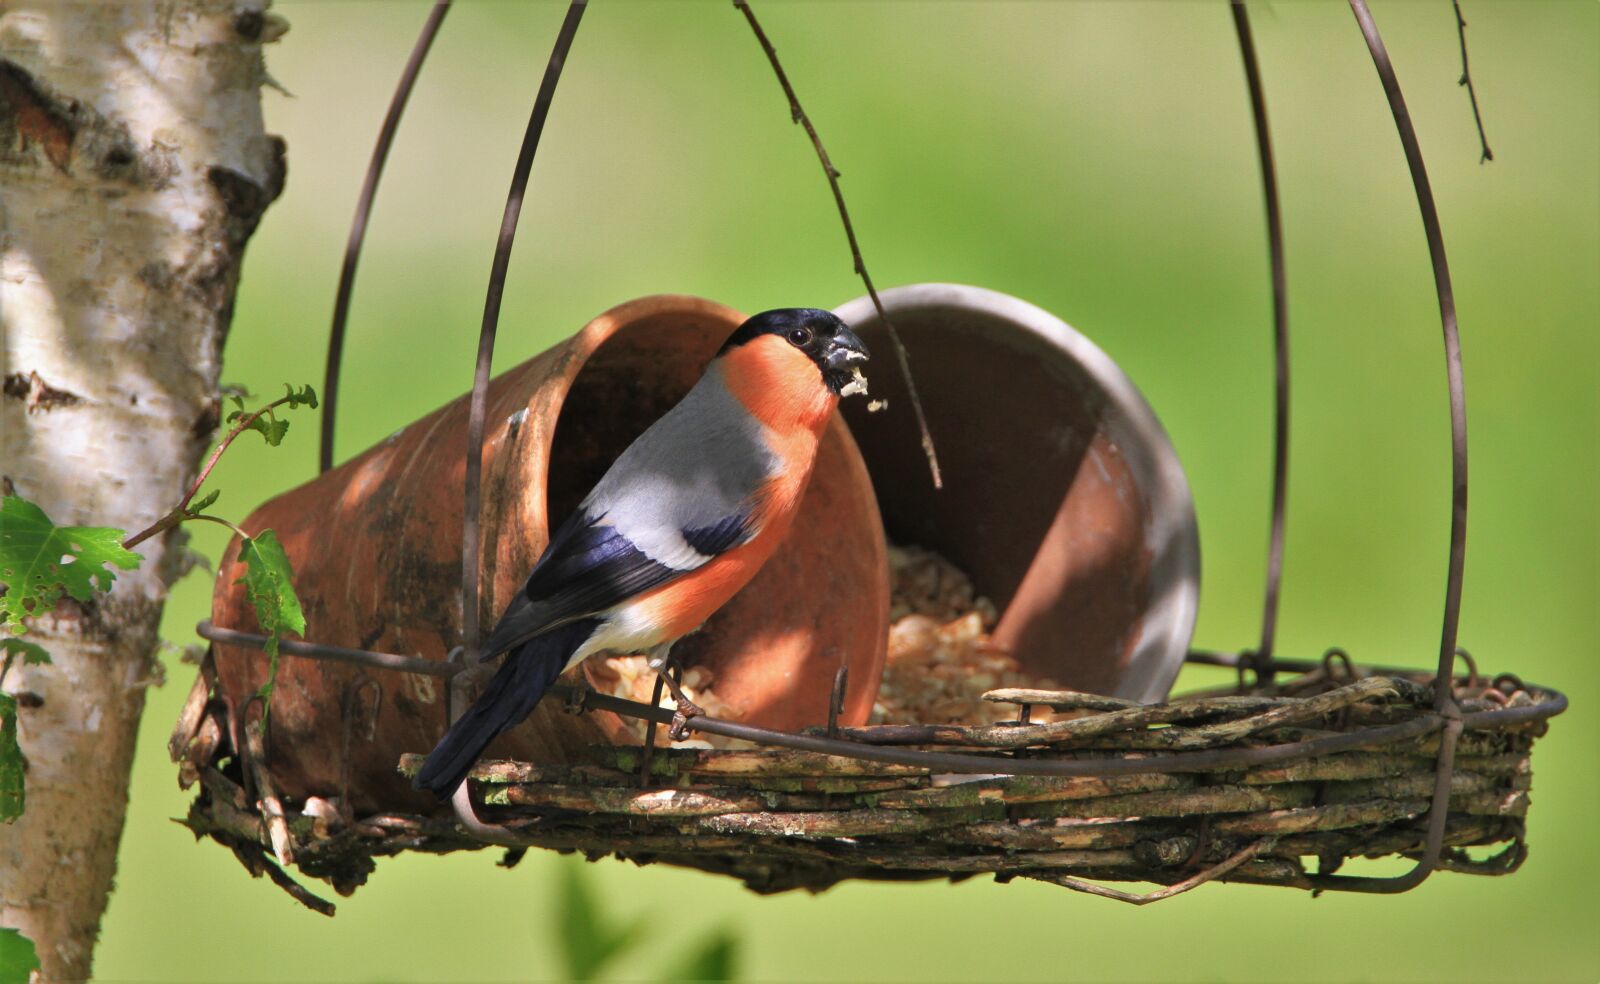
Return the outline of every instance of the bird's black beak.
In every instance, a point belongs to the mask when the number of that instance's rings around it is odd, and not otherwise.
[[[841,323],[828,341],[820,361],[823,378],[831,391],[839,397],[866,393],[866,379],[861,373],[859,364],[868,360],[869,354],[865,345],[857,335]]]
[[[825,357],[828,369],[847,370],[855,363],[867,361],[870,357],[870,353],[862,340],[850,329],[841,325],[831,339]]]

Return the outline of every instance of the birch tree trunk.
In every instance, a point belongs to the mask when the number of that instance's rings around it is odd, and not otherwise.
[[[286,26],[264,10],[266,0],[131,0],[66,3],[0,0],[0,375],[0,489],[35,501],[58,523],[143,529],[177,502],[219,420],[218,374],[245,242],[284,180],[283,144],[263,132],[259,90],[265,77],[261,48]],[[90,604],[71,603],[35,621],[29,635],[51,651],[55,665],[14,668],[5,687],[25,697],[19,725],[29,770],[26,814],[13,825],[0,827],[0,925],[18,928],[38,946],[44,980],[84,980],[113,880],[138,724],[156,662],[157,628],[168,586],[187,566],[180,534],[143,543],[143,566],[119,576],[114,591]]]

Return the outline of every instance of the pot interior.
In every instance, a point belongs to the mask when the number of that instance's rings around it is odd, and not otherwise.
[[[889,541],[931,547],[964,570],[1001,613],[994,639],[1010,647],[1022,668],[1075,689],[1152,700],[1163,698],[1186,645],[1196,579],[1189,574],[1183,547],[1159,531],[1174,517],[1154,515],[1151,500],[1170,477],[1151,459],[1171,452],[1154,421],[1129,420],[1126,394],[1108,391],[1104,378],[1109,359],[1094,349],[1103,366],[1075,357],[1053,326],[1076,335],[1046,313],[1000,294],[950,285],[925,285],[886,291],[882,295],[909,355],[943,473],[944,489],[932,487],[909,397],[887,333],[869,303],[854,302],[838,310],[874,351],[871,394],[889,405],[875,414],[859,401],[846,404],[845,415],[868,463]],[[1189,605],[1186,624],[1172,630],[1163,600]],[[1192,542],[1192,521],[1185,485],[1176,508]],[[1173,578],[1184,582],[1189,599],[1169,599]],[[1032,312],[1054,324],[1029,324]]]

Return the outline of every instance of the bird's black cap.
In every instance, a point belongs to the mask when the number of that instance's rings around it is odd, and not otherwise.
[[[722,354],[765,335],[774,335],[784,339],[809,356],[822,374],[827,385],[837,394],[854,378],[853,363],[864,361],[870,356],[864,343],[843,321],[829,311],[811,308],[785,308],[765,311],[750,317],[725,342],[718,354]]]

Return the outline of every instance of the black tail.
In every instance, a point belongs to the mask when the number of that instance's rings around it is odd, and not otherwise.
[[[414,788],[431,790],[440,800],[448,800],[462,782],[492,739],[526,718],[566,666],[569,659],[599,623],[595,619],[585,619],[556,628],[509,651],[497,673],[484,688],[478,699],[446,733],[414,778]]]

